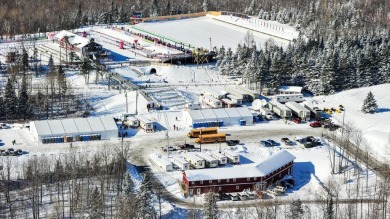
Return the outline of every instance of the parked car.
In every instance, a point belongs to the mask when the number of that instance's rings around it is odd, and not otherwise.
[[[10,156],[15,155],[15,150],[12,148],[8,148],[9,155],[12,155]]]
[[[265,147],[271,147],[272,145],[267,141],[261,140],[260,142],[260,146],[261,145]]]
[[[21,149],[17,149],[19,150],[16,150],[15,155],[23,155],[23,151]]]
[[[3,156],[8,156],[9,154],[9,152],[5,150],[0,150],[0,155]]]
[[[272,145],[270,146],[275,146],[279,145],[279,143],[271,139],[266,140]]]
[[[194,145],[185,143],[186,144],[179,144],[179,148],[182,149],[193,149],[196,147]]]
[[[293,122],[299,124],[301,123],[301,119],[299,118],[295,118],[294,117]]]
[[[0,129],[9,129],[12,127],[4,123],[0,123]]]
[[[266,116],[265,114],[266,119],[271,120],[273,120],[273,116],[271,114],[267,114]]]
[[[226,142],[228,146],[234,146],[240,143],[240,141],[238,140],[227,140]]]
[[[297,136],[293,138],[295,139],[294,140],[301,144],[303,144],[306,140],[306,138],[303,138],[299,136]]]
[[[170,146],[168,148],[169,151],[175,151],[178,149],[174,148],[176,147]],[[167,152],[167,147],[161,147],[161,150],[165,152]]]
[[[282,142],[287,145],[291,145],[292,143],[292,141],[287,138],[281,138],[281,142]]]
[[[310,126],[314,128],[315,127],[321,127],[321,123],[317,121],[313,121],[315,122],[310,123]]]

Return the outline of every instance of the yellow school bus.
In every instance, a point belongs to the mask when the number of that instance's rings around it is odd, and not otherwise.
[[[204,135],[203,134],[197,138],[195,140],[196,143],[213,143],[222,142],[226,142],[226,134],[224,133],[220,133],[216,134],[212,134]]]
[[[202,135],[217,134],[218,132],[218,128],[214,128],[215,127],[211,128],[207,128],[193,129],[186,135],[191,138],[196,138],[200,136],[198,135]]]

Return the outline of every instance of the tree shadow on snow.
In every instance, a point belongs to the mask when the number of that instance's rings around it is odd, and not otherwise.
[[[381,113],[390,112],[390,108],[378,108],[377,113]]]
[[[304,186],[309,183],[312,178],[313,177],[317,178],[317,176],[315,174],[315,169],[314,165],[310,162],[294,162],[293,173],[293,174],[295,181],[295,185],[292,189],[293,191],[298,190]]]

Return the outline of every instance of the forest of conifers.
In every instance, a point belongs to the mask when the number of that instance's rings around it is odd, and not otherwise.
[[[389,32],[390,10],[390,1],[382,0],[280,0],[147,0],[118,0],[112,1],[92,0],[66,0],[62,1],[44,0],[29,1],[23,0],[2,0],[0,4],[0,35],[5,38],[15,34],[40,32],[75,28],[84,25],[99,23],[127,22],[132,11],[142,11],[143,16],[150,16],[197,12],[207,10],[219,10],[240,12],[259,17],[263,19],[274,20],[291,25],[301,31],[301,37],[285,50],[269,45],[257,45],[255,53],[251,45],[244,47],[239,51],[233,51],[228,55],[219,54],[220,69],[229,74],[242,74],[246,82],[258,87],[264,87],[273,88],[283,84],[300,85],[316,94],[329,94],[334,92],[351,88],[374,85],[389,82],[390,62]]]

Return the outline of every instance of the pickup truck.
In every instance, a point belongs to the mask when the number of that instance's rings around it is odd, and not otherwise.
[[[179,144],[178,147],[183,150],[188,149],[193,149],[196,147],[194,145],[185,143],[186,144]]]
[[[291,145],[292,143],[292,141],[287,138],[281,138],[281,142],[285,143],[287,145]]]
[[[170,146],[168,148],[169,151],[175,151],[178,149],[174,148],[176,147]],[[161,147],[161,149],[163,152],[167,152],[167,147]]]

